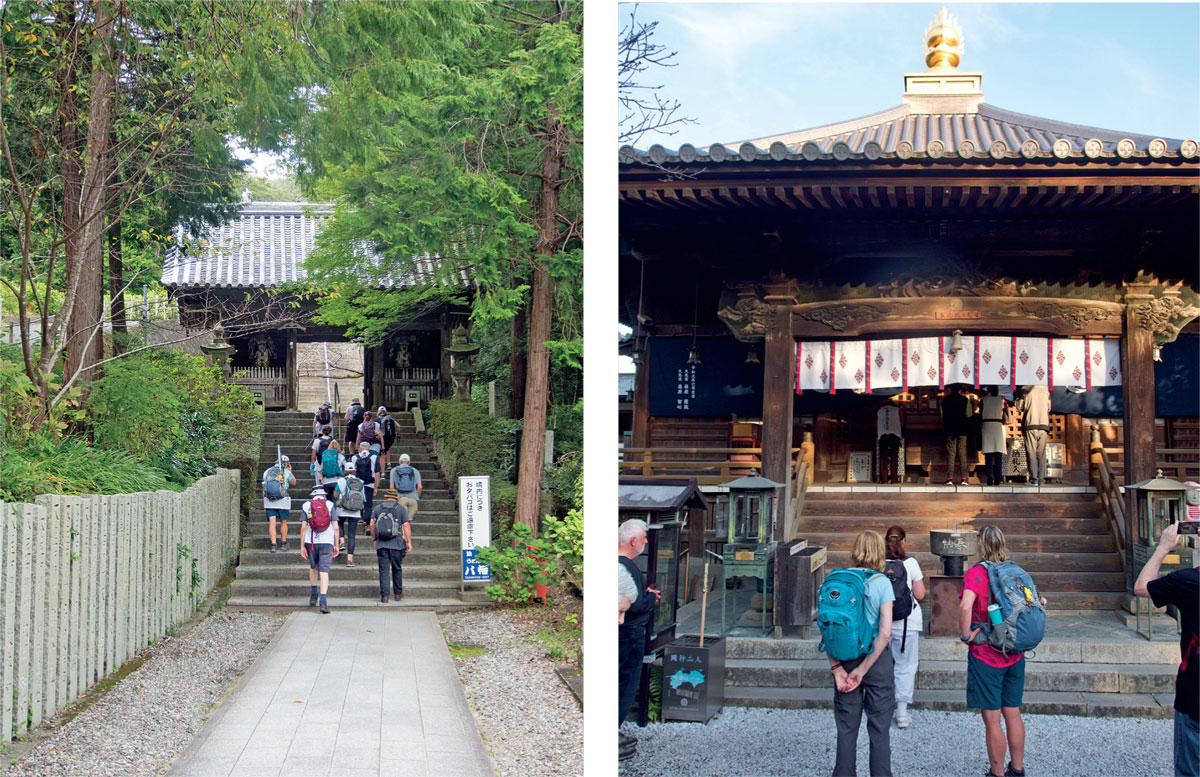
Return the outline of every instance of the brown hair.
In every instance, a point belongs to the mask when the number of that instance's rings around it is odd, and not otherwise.
[[[885,539],[886,545],[886,559],[904,560],[907,556],[903,548],[903,544],[906,537],[906,533],[903,527],[899,525],[893,525],[888,528]]]
[[[870,569],[879,572],[883,572],[886,566],[885,561],[885,547],[883,538],[879,533],[872,530],[868,530],[859,534],[856,539],[852,550],[851,559],[853,566]]]
[[[1007,560],[1007,550],[1005,538],[1001,530],[993,525],[986,525],[980,529],[978,543],[981,560],[998,563]]]

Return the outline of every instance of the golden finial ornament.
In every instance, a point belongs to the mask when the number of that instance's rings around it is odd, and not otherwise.
[[[963,37],[957,20],[942,7],[938,15],[927,28],[925,41],[926,63],[930,70],[957,69],[963,50]]]

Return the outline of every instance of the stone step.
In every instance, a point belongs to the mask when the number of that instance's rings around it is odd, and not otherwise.
[[[1174,694],[1176,667],[1170,665],[1057,663],[1029,661],[1025,676],[1025,691],[1069,691],[1099,693]],[[826,658],[804,660],[726,659],[726,682],[728,686],[747,687],[810,688],[834,688],[833,678]],[[953,661],[927,660],[922,656],[918,670],[915,687],[920,690],[953,690],[966,688],[967,664],[965,660]]]
[[[1010,558],[1032,574],[1054,571],[1073,571],[1122,572],[1120,560],[1116,553],[1011,553]],[[922,552],[909,552],[909,556],[916,559],[924,574],[937,574],[942,567],[941,558],[927,551]],[[846,567],[850,565],[850,550],[832,550],[827,553],[827,569]],[[970,563],[979,560],[973,556]]]
[[[1027,654],[1027,660],[1031,663],[1122,664],[1159,664],[1177,667],[1179,662],[1179,640],[1166,637],[1160,640],[1156,634],[1156,641],[1152,642],[1138,639],[1117,642],[1043,641],[1036,650]],[[728,659],[774,659],[789,660],[824,659],[824,654],[818,650],[819,640],[756,638],[733,637],[728,639],[727,654]],[[922,638],[920,642],[920,654],[922,661],[957,661],[966,663],[967,647],[956,639]]]
[[[455,565],[460,563],[461,553],[458,540],[438,542],[444,538],[424,538],[418,543],[415,537],[414,542],[418,550],[406,558],[404,564],[427,565]],[[288,551],[272,553],[267,549],[242,549],[240,553],[240,565],[247,567],[274,566],[298,566],[302,569],[306,569],[308,564],[299,557],[299,546],[294,537],[289,537]],[[374,542],[368,537],[359,536],[357,540],[356,555],[375,560]],[[345,557],[339,556],[339,560]]]
[[[414,535],[431,536],[459,536],[459,520],[457,514],[432,512],[427,514],[424,510],[417,512],[416,520],[411,522]],[[266,520],[260,519],[247,522],[247,535],[266,535],[270,525]],[[293,523],[298,526],[302,517],[298,510],[293,510],[289,522],[289,528]],[[358,534],[365,534],[364,528],[367,522],[360,520]]]
[[[370,597],[332,598],[328,600],[331,610],[389,608],[417,611],[451,612],[491,606],[491,601],[485,596],[472,596],[470,591],[466,598],[453,597],[411,596],[407,594],[399,600],[391,600],[386,604],[381,603],[377,591]],[[231,596],[224,606],[229,610],[250,612],[268,610],[307,609],[308,594],[301,597],[271,597]]]
[[[1107,535],[1043,534],[1030,535],[1015,534],[1006,536],[1006,544],[1012,553],[1037,553],[1041,552],[1062,553],[1115,553],[1111,537]],[[831,532],[823,525],[819,531],[814,529],[806,522],[802,522],[796,535],[807,540],[810,546],[824,546],[832,550],[851,550],[858,532]],[[906,539],[906,549],[911,553],[926,553],[930,551],[929,534],[913,534]]]
[[[305,576],[292,581],[268,579],[235,578],[230,585],[231,597],[245,597],[262,599],[286,597],[306,602],[310,592],[309,582]],[[328,591],[329,598],[373,598],[378,600],[379,588],[377,577],[360,581],[343,579],[339,574],[345,568],[335,567],[331,573]],[[458,598],[459,584],[455,581],[404,580],[405,593],[424,598]]]
[[[1125,592],[1125,576],[1123,572],[1040,571],[1035,575],[1031,574],[1040,593],[1047,596],[1052,592]],[[849,553],[842,551],[840,565],[844,567],[849,565]],[[922,567],[925,574],[933,573],[937,567]],[[827,565],[827,571],[839,567],[831,560]]]
[[[1022,713],[1066,715],[1081,717],[1137,717],[1161,719],[1174,718],[1173,694],[1128,694],[1063,691],[1026,691],[1023,696]],[[834,692],[830,689],[802,688],[748,688],[727,686],[725,702],[730,706],[788,709],[832,709]],[[964,690],[917,690],[914,694],[914,704],[910,707],[918,717],[922,709],[953,711],[967,711]]]
[[[413,531],[414,545],[433,550],[459,549],[460,535],[457,527],[453,527],[453,531],[446,531],[435,529],[424,530],[418,525]],[[242,550],[269,550],[270,543],[265,529],[260,532],[256,531],[243,537]],[[289,521],[289,530],[288,541],[292,549],[298,552],[299,548],[299,531],[298,526],[292,526]],[[359,543],[372,542],[369,536],[363,534],[361,529],[357,535]]]
[[[236,571],[236,579],[272,581],[307,581],[308,563],[300,558],[298,551],[292,551],[285,555],[294,557],[294,565],[279,564],[254,566],[240,565]],[[331,575],[339,580],[366,581],[378,581],[377,557],[368,544],[357,549],[354,567],[345,566],[345,554],[341,554],[332,562]],[[403,561],[405,585],[410,581],[433,581],[458,580],[461,573],[461,565],[427,562],[422,563],[419,552]]]

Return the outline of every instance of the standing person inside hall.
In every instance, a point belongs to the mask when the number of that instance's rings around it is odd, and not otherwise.
[[[985,470],[988,486],[997,486],[1003,483],[1002,461],[1006,448],[1006,430],[1005,425],[1009,420],[1010,406],[1007,400],[999,396],[997,386],[989,386],[987,395],[982,399],[980,415],[982,419],[982,442],[981,449],[985,459]]]
[[[1046,453],[1047,435],[1050,428],[1049,421],[1051,406],[1050,394],[1046,386],[1027,386],[1015,405],[1022,414],[1022,427],[1028,466],[1028,485],[1044,485],[1046,473]]]
[[[941,404],[942,426],[946,441],[947,459],[947,474],[946,485],[953,485],[953,474],[956,461],[959,465],[960,476],[959,485],[967,485],[969,471],[967,458],[968,438],[973,407],[965,384],[956,384],[953,389],[948,388]]]
[[[879,450],[879,477],[881,483],[900,483],[902,478],[898,470],[898,454],[903,436],[903,412],[893,399],[884,402],[877,412],[877,438]]]

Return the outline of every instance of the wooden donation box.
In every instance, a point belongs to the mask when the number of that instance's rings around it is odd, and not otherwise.
[[[683,636],[665,648],[663,658],[662,687],[662,711],[664,720],[706,722],[723,708],[725,694],[725,673],[726,639],[721,637],[706,638],[701,646],[699,636]]]
[[[780,544],[776,551],[774,599],[775,625],[779,627],[789,626],[808,627],[815,623],[818,600],[818,591],[826,576],[827,551],[825,547],[809,547],[805,540],[799,539]],[[802,636],[807,638],[807,628]]]

